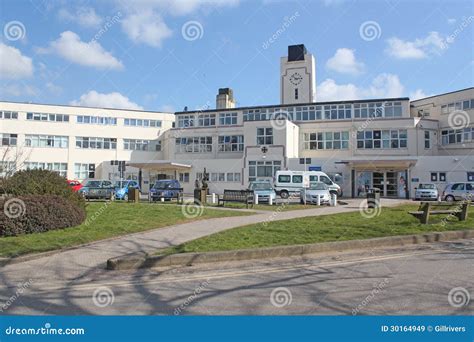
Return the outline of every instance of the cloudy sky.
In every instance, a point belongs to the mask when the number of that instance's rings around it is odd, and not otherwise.
[[[279,103],[279,57],[286,55],[288,45],[304,43],[309,51],[315,55],[317,66],[317,101],[407,96],[417,98],[474,86],[474,6],[472,1],[362,1],[344,0],[298,1],[272,0],[137,0],[131,1],[119,0],[76,1],[54,0],[3,0],[0,6],[0,100],[124,108],[143,108],[147,110],[178,111],[187,106],[191,109],[213,106],[218,87],[232,87],[239,106],[246,106]]]

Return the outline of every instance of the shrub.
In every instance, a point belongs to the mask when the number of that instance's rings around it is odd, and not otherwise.
[[[37,233],[79,225],[85,220],[86,214],[84,209],[68,199],[61,196],[53,195],[26,195],[28,196],[8,197],[0,198],[0,236],[14,236],[26,233]]]
[[[3,181],[3,187],[6,194],[14,196],[39,195],[56,195],[67,199],[79,206],[83,208],[85,207],[85,201],[81,196],[72,190],[63,177],[54,172],[47,170],[23,170],[17,172],[11,177]]]

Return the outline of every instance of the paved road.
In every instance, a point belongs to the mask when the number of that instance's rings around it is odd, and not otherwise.
[[[376,314],[404,315],[408,314],[425,315],[472,315],[474,311],[473,300],[463,307],[453,307],[448,300],[448,294],[452,288],[463,287],[474,297],[474,240],[457,241],[398,248],[389,248],[360,252],[335,253],[248,263],[228,263],[163,270],[111,271],[92,269],[81,278],[72,280],[65,285],[63,280],[57,277],[50,280],[40,277],[28,283],[19,284],[25,291],[3,312],[7,314],[101,314],[136,315],[245,314],[266,314],[273,315],[296,314]],[[8,288],[0,287],[0,302],[5,302],[18,291],[18,284],[9,284]],[[3,281],[7,280],[2,272]]]

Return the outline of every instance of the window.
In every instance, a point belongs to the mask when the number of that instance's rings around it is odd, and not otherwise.
[[[271,128],[257,128],[257,145],[272,145],[273,143],[273,129]]]
[[[49,170],[58,173],[60,176],[67,177],[67,163],[54,163],[34,162],[25,162],[24,167],[26,169],[36,169]]]
[[[161,127],[162,125],[162,121],[158,120],[141,119],[135,118],[125,118],[124,120],[124,124],[125,126],[142,127]]]
[[[14,134],[0,133],[0,146],[17,146],[17,134]]]
[[[159,152],[160,150],[161,152],[162,148],[161,140],[157,140],[156,142],[155,140],[155,151]]]
[[[301,175],[293,175],[292,178],[292,183],[302,183],[303,181],[303,176]]]
[[[87,149],[116,149],[117,147],[117,139],[115,138],[88,137],[76,137],[76,148]]]
[[[242,135],[237,135],[235,136],[219,136],[218,139],[218,151],[221,152],[242,152],[244,149],[244,136]]]
[[[431,176],[431,180],[432,182],[436,182],[438,181],[438,177],[437,173],[434,172],[434,174],[432,171]]]
[[[249,161],[249,181],[254,181],[258,178],[262,178],[264,177],[269,178],[273,178],[276,172],[281,169],[281,161]]]
[[[472,182],[474,181],[474,172],[467,172],[467,181]]]
[[[439,181],[442,182],[446,182],[446,173],[444,172],[440,172],[439,175]]]
[[[189,183],[189,173],[187,172],[185,173],[179,173],[179,181],[183,183]]]
[[[178,127],[180,128],[193,127],[194,125],[194,115],[178,115]]]
[[[298,100],[298,88],[295,88],[294,92],[295,100]]]
[[[459,101],[446,104],[441,106],[441,110],[442,114],[448,114],[456,110],[466,110],[474,108],[474,99],[467,99],[465,100]]]
[[[219,116],[219,125],[224,126],[233,125],[237,125],[237,113],[233,112],[231,113],[220,113]]]
[[[18,119],[18,112],[6,111],[0,111],[0,119]]]
[[[149,150],[150,142],[149,140],[133,139],[124,139],[124,150],[146,151],[148,151]]]
[[[77,179],[95,178],[95,164],[94,164],[75,163],[74,168],[74,177]]]
[[[198,125],[201,127],[211,126],[215,126],[216,124],[216,115],[214,114],[200,114],[198,117]]]
[[[211,182],[225,182],[225,173],[220,172],[216,173],[214,172],[210,174],[210,178]]]
[[[402,117],[402,102],[397,101],[395,102],[390,102],[364,103],[360,103],[354,104],[354,118],[363,118],[386,117]]]
[[[441,133],[441,144],[444,145],[464,143],[473,142],[474,140],[474,127],[467,127],[467,128],[456,130],[442,130]]]
[[[341,132],[329,132],[307,133],[303,133],[303,141],[304,149],[308,150],[325,149],[349,149],[349,131],[343,131]]]
[[[311,164],[311,158],[300,158],[299,160],[299,164]]]
[[[241,178],[241,174],[240,173],[236,173],[230,172],[226,174],[227,180],[227,182],[240,182]]]
[[[27,120],[40,121],[61,122],[69,122],[69,115],[61,114],[36,113],[28,112],[27,115]]]
[[[91,116],[79,115],[75,118],[77,123],[86,124],[108,125],[116,125],[117,123],[117,119],[115,118],[109,117],[95,116]]]
[[[290,183],[291,181],[291,176],[289,175],[279,175],[278,180],[278,182],[283,183]]]
[[[66,136],[58,136],[38,135],[25,135],[25,145],[29,147],[36,147],[59,148],[68,148],[68,144],[69,138]]]
[[[176,138],[175,143],[175,151],[178,153],[208,153],[212,152],[212,139],[211,135],[206,137],[186,137]]]
[[[464,183],[455,183],[457,184],[453,184],[452,189],[453,190],[463,191],[465,187]]]
[[[357,149],[388,149],[407,148],[407,130],[374,130],[372,131],[357,131]]]
[[[430,131],[425,130],[424,133],[424,145],[425,149],[429,149],[431,148],[430,144],[431,142]]]

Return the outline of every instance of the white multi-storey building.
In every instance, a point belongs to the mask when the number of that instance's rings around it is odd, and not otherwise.
[[[441,191],[448,182],[461,181],[474,181],[474,87],[414,101],[404,98],[389,98],[351,101],[315,102],[315,58],[301,45],[289,47],[288,57],[281,58],[280,83],[281,105],[234,108],[235,102],[232,89],[220,89],[216,101],[216,109],[167,113],[0,102],[0,120],[1,148],[9,157],[3,159],[4,166],[51,168],[72,179],[97,178],[115,179],[122,177],[138,179],[144,192],[156,178],[177,178],[188,193],[193,191],[195,180],[201,178],[205,167],[210,176],[210,191],[220,193],[225,189],[243,189],[254,179],[273,178],[277,170],[323,170],[342,186],[344,195],[351,197],[364,196],[367,188],[378,187],[386,197],[410,197],[419,182],[434,182]],[[120,172],[117,161],[126,161],[126,171]]]

